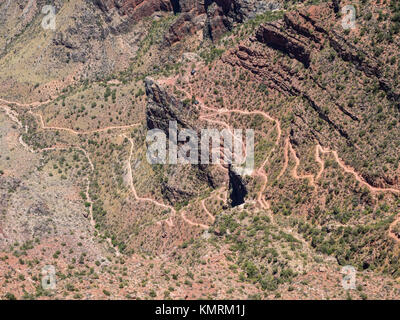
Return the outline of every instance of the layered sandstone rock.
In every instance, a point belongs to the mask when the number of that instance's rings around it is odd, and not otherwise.
[[[310,62],[310,51],[306,48],[307,43],[300,41],[302,40],[297,39],[291,35],[280,30],[279,24],[273,23],[269,23],[260,27],[257,32],[256,35],[257,40],[273,48],[284,52],[301,62],[307,67],[309,66]]]
[[[242,22],[264,12],[275,10],[280,8],[279,2],[252,0],[204,0],[200,1],[192,0],[93,0],[94,4],[98,6],[102,11],[106,13],[113,9],[117,10],[120,15],[127,16],[131,19],[137,21],[149,16],[158,11],[164,11],[182,14],[175,22],[168,31],[166,35],[166,43],[170,45],[179,41],[186,35],[191,35],[200,30],[204,29],[204,37],[214,40],[219,38],[226,32],[231,30],[234,24]]]
[[[94,0],[94,2],[103,12],[107,12],[115,8],[122,15],[128,15],[133,18],[138,20],[151,15],[157,11],[172,11],[173,7],[171,1],[167,0]]]

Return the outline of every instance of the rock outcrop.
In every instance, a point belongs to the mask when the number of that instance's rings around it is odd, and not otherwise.
[[[306,68],[310,65],[310,52],[307,48],[307,43],[297,39],[291,35],[281,30],[278,23],[269,23],[261,26],[257,31],[256,36],[257,40],[273,48],[281,51],[285,53],[303,63]]]
[[[166,44],[170,45],[179,41],[186,35],[191,35],[198,31],[203,29],[204,37],[213,40],[220,38],[226,32],[232,29],[234,23],[240,23],[252,18],[259,14],[269,11],[280,9],[280,2],[252,0],[205,0],[201,1],[189,0],[92,0],[105,14],[114,9],[122,16],[128,16],[130,20],[137,21],[149,16],[158,11],[164,11],[182,14],[174,23],[168,31],[165,37]]]
[[[165,36],[165,45],[171,45],[182,40],[185,36],[192,35],[203,28],[204,28],[206,19],[206,14],[197,14],[197,12],[186,12],[181,14],[172,26],[170,27]]]
[[[225,32],[230,31],[235,23],[241,23],[267,11],[272,11],[280,8],[280,3],[275,2],[252,0],[206,0],[205,5],[207,14],[207,18],[204,33],[205,37],[208,37],[213,40],[221,37]]]
[[[116,9],[120,15],[127,15],[137,20],[147,17],[158,11],[173,11],[172,1],[166,0],[93,0],[94,4],[98,6],[102,11],[106,13],[113,9]]]
[[[160,129],[168,136],[168,130],[171,121],[176,122],[179,130],[184,128],[194,130],[199,132],[197,121],[197,109],[190,103],[186,104],[167,92],[164,88],[151,78],[147,77],[145,81],[146,94],[148,98],[146,112],[147,130]],[[221,172],[213,172],[209,166],[200,164],[196,165],[182,166],[178,164],[170,167],[167,180],[161,183],[161,187],[164,198],[172,204],[180,203],[198,195],[200,185],[206,185],[211,188],[215,188],[225,182],[227,177],[221,177]],[[192,170],[191,174],[186,170]],[[191,185],[191,188],[184,188]],[[178,142],[178,147],[182,143]],[[191,176],[196,178],[189,178]]]
[[[150,130],[155,128],[160,129],[167,133],[168,133],[169,121],[176,121],[179,126],[185,128],[194,128],[194,116],[196,112],[192,106],[193,105],[185,104],[173,96],[168,94],[165,89],[148,76],[145,80],[145,87],[148,100],[146,111],[147,128]]]
[[[243,177],[236,173],[236,172],[232,166],[229,166],[228,170],[229,178],[229,184],[230,194],[231,206],[233,207],[238,206],[244,203],[245,202],[245,198],[248,192],[247,190],[246,183],[243,178]]]

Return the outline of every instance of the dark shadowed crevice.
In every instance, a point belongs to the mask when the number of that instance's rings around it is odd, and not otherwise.
[[[181,11],[181,7],[179,1],[180,0],[171,0],[171,6],[172,4],[174,14],[180,13]]]
[[[239,206],[245,202],[245,198],[247,194],[247,189],[244,182],[241,177],[237,173],[233,171],[231,167],[229,169],[229,187],[231,194],[230,192],[231,206],[234,207]]]

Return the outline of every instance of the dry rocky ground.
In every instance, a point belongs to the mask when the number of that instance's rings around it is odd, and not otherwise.
[[[56,1],[56,30],[41,28],[43,1],[4,0],[0,5],[0,295],[4,299],[395,299],[400,295],[399,243],[400,173],[399,163],[400,99],[399,84],[400,6],[394,1],[240,1],[145,0],[141,1],[83,0]],[[180,128],[253,129],[255,133],[255,170],[249,176],[241,176],[229,165],[150,165],[146,159],[146,133],[155,127],[167,131],[169,121],[177,121]],[[341,8],[349,3],[357,7],[356,29],[343,30]],[[41,286],[42,270],[45,265],[55,266],[57,287],[48,291]],[[355,289],[344,290],[341,269],[350,264],[357,270]]]

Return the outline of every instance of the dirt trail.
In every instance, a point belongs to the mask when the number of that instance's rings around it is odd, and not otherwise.
[[[305,179],[309,180],[311,186],[315,188],[317,187],[315,182],[321,177],[325,168],[325,162],[320,158],[320,153],[332,153],[339,166],[347,173],[352,174],[357,181],[368,188],[372,192],[392,192],[400,195],[400,190],[393,188],[380,188],[372,186],[361,177],[355,170],[355,169],[345,164],[343,160],[338,155],[337,151],[333,150],[325,150],[318,144],[316,145],[315,152],[315,160],[320,165],[320,169],[316,175],[311,174],[299,175],[297,171],[300,164],[300,160],[297,155],[290,142],[289,138],[286,138],[284,148],[284,164],[277,178],[277,180],[281,178],[287,169],[289,161],[289,149],[295,161],[295,167],[290,171],[294,179]],[[208,118],[220,114],[238,113],[245,115],[261,115],[270,121],[273,121],[276,125],[278,134],[274,145],[278,145],[282,135],[281,129],[281,125],[278,119],[275,119],[265,112],[261,111],[248,111],[237,109],[215,108],[206,106],[200,99],[197,99],[201,105],[201,109],[211,111],[214,113],[202,115],[199,118],[214,123],[221,125],[227,128],[232,132],[232,130],[228,123],[220,120],[210,119]],[[263,209],[269,209],[270,206],[268,202],[264,200],[263,194],[266,188],[268,181],[268,177],[264,169],[265,165],[268,163],[269,157],[268,155],[262,165],[253,175],[261,177],[264,181],[263,185],[257,195],[257,201]],[[400,243],[400,239],[393,234],[392,228],[400,219],[400,215],[391,225],[389,229],[389,236]]]
[[[0,98],[0,102],[3,103],[10,105],[15,105],[19,107],[24,107],[28,108],[32,107],[36,107],[50,103],[56,99],[58,99],[57,98],[46,100],[48,101],[40,102],[36,102],[28,103],[26,104],[13,101],[10,101],[3,99]]]
[[[225,202],[227,202],[228,198],[228,192],[226,189],[223,193],[223,195],[222,197],[220,193],[218,193],[217,198],[222,201]]]
[[[234,130],[225,122],[218,120],[213,119],[209,119],[209,117],[212,117],[216,115],[217,114],[210,114],[206,115],[202,115],[198,118],[204,120],[206,120],[205,121],[218,124],[226,128],[229,132],[229,133],[234,140],[239,142],[240,145],[242,145],[242,141],[235,135],[234,134]],[[244,158],[246,158],[246,149],[244,145],[243,144],[243,148],[242,152],[244,153]]]
[[[390,192],[398,194],[400,194],[400,190],[399,189],[391,188],[383,188],[375,187],[371,185],[355,171],[355,169],[345,164],[343,160],[339,157],[337,151],[333,150],[325,149],[325,150],[319,145],[317,145],[316,150],[316,156],[317,162],[322,163],[321,168],[317,176],[320,177],[324,169],[323,162],[320,158],[319,152],[320,153],[332,153],[336,161],[341,168],[347,173],[348,173],[352,174],[357,181],[361,184],[365,186],[372,192]]]
[[[400,194],[400,190],[393,188],[383,188],[375,187],[371,185],[355,171],[355,169],[350,166],[345,164],[343,160],[339,157],[337,151],[326,149],[324,149],[321,145],[317,144],[315,148],[315,161],[320,165],[320,169],[316,175],[309,174],[298,176],[297,170],[300,164],[300,161],[288,138],[287,138],[285,143],[284,152],[284,165],[279,174],[277,178],[278,180],[283,174],[287,168],[289,159],[288,154],[289,148],[291,153],[295,160],[295,167],[291,170],[292,176],[296,179],[309,179],[311,185],[316,186],[315,181],[319,180],[322,175],[325,168],[325,162],[321,158],[321,153],[325,154],[330,153],[334,156],[335,160],[338,164],[343,170],[345,172],[353,175],[356,180],[357,181],[368,188],[372,192],[390,192]]]
[[[289,143],[289,139],[288,137],[285,141],[284,150],[284,164],[279,174],[278,175],[276,180],[279,180],[282,176],[286,170],[288,166],[289,159],[288,154]]]
[[[314,175],[310,174],[301,175],[299,176],[297,172],[298,168],[300,164],[300,160],[297,155],[290,142],[288,142],[289,148],[293,157],[294,157],[295,161],[295,165],[292,170],[292,176],[296,179],[308,179],[310,183],[311,186],[316,187],[316,185],[314,181]]]
[[[90,134],[98,132],[104,132],[109,130],[118,129],[128,129],[140,125],[140,123],[130,124],[132,125],[114,126],[110,126],[100,129],[92,130],[81,132],[76,131],[72,129],[63,127],[57,127],[45,126],[42,115],[38,113],[36,114],[29,110],[28,112],[34,116],[39,117],[41,128],[44,130],[55,130],[66,131],[72,134],[77,135],[83,135]],[[0,99],[0,102],[11,105],[15,105],[19,107],[24,107],[29,108],[36,107],[47,104],[53,101],[58,98],[56,98],[42,102],[35,102],[27,104],[20,103],[3,99]],[[55,147],[44,148],[40,150],[40,152],[47,151],[67,149],[74,148],[82,151],[85,155],[91,168],[92,174],[94,171],[94,166],[86,150],[80,147],[72,146],[67,146],[59,147],[55,146]],[[87,202],[90,204],[89,209],[89,213],[90,223],[93,228],[95,227],[95,221],[93,217],[93,202],[91,198],[89,193],[90,187],[90,181],[89,177],[86,177],[87,183],[85,193]],[[4,109],[6,113],[10,118],[11,120],[15,122],[22,128],[22,123],[19,121],[17,113],[9,108],[8,106],[0,105],[0,107]],[[36,151],[29,147],[23,140],[21,135],[19,139],[20,144],[31,153],[35,153]],[[116,256],[120,256],[120,252],[118,247],[114,247],[110,238],[106,238],[106,242],[112,247],[114,248]]]
[[[128,129],[139,126],[140,124],[141,123],[136,123],[129,125],[113,126],[109,126],[104,128],[85,131],[76,131],[72,129],[63,127],[47,126],[44,123],[42,115],[38,113],[34,113],[31,111],[28,112],[40,119],[41,127],[44,130],[53,130],[66,131],[72,134],[77,135],[86,135],[101,132],[105,132],[109,130],[124,129]]]
[[[176,211],[174,207],[160,202],[154,199],[146,197],[139,197],[133,183],[133,173],[131,163],[134,146],[133,140],[125,135],[121,135],[126,138],[127,138],[131,145],[127,168],[128,168],[128,174],[129,184],[132,192],[136,201],[145,201],[150,202],[157,206],[164,208],[171,212],[171,216],[166,220],[158,221],[159,223],[164,222],[170,227],[174,227],[172,218],[176,215]],[[209,226],[200,223],[196,223],[186,218],[185,212],[183,209],[181,212],[181,217],[184,221],[190,225],[200,227],[205,229],[209,229]],[[210,216],[213,216],[207,210]]]
[[[391,192],[396,194],[400,194],[400,190],[392,188],[381,188],[375,187],[371,185],[360,176],[355,170],[355,169],[345,164],[343,160],[339,157],[337,152],[333,150],[326,149],[324,150],[321,145],[317,144],[316,146],[315,157],[316,161],[320,164],[320,169],[316,177],[316,181],[320,178],[325,168],[324,163],[320,156],[320,153],[332,153],[335,159],[338,164],[345,172],[353,175],[356,180],[361,184],[368,188],[372,193],[381,192]],[[397,218],[393,221],[389,227],[388,234],[390,238],[396,241],[394,242],[400,243],[400,239],[394,234],[393,229],[397,222],[400,222],[400,214],[398,214]]]
[[[228,128],[232,133],[232,128],[225,122],[218,120],[209,119],[208,117],[217,115],[218,114],[225,114],[236,113],[244,115],[260,115],[270,121],[274,123],[277,131],[277,136],[274,147],[270,154],[272,154],[276,147],[278,145],[282,135],[280,122],[276,119],[275,119],[265,112],[261,111],[249,111],[237,109],[224,109],[226,108],[219,109],[205,106],[203,103],[201,103],[202,107],[207,110],[214,112],[214,114],[203,115],[199,118],[205,119],[204,120],[222,125]],[[263,209],[270,209],[270,204],[264,199],[263,194],[267,186],[268,182],[268,176],[265,171],[265,167],[269,160],[270,156],[271,155],[267,155],[265,159],[259,168],[254,172],[253,171],[253,176],[257,176],[264,180],[260,190],[257,194],[257,201]]]
[[[135,200],[140,201],[150,202],[158,206],[162,207],[166,209],[172,213],[171,218],[164,221],[171,227],[175,226],[173,224],[172,217],[176,215],[176,211],[172,206],[166,205],[151,198],[141,197],[139,197],[133,183],[133,173],[131,164],[132,156],[134,148],[134,144],[133,140],[125,135],[121,135],[124,137],[130,142],[131,146],[127,165],[128,170],[128,174],[129,184],[132,192],[134,196]]]
[[[32,110],[27,111],[34,116],[39,118],[41,129],[46,130],[53,130],[66,131],[74,135],[84,135],[116,129],[129,129],[140,125],[140,123],[135,123],[130,125],[114,126],[110,126],[100,129],[84,131],[77,131],[70,128],[51,126],[46,126],[41,114],[32,112]],[[172,218],[176,214],[176,210],[172,206],[166,205],[151,198],[139,197],[133,184],[133,180],[131,164],[131,159],[133,151],[133,140],[128,138],[131,144],[131,148],[128,169],[131,189],[134,196],[137,201],[147,201],[164,208],[170,211],[172,214],[170,218],[164,220],[170,227],[174,226]],[[0,99],[0,101],[7,104],[30,108],[36,107],[50,103],[53,100],[49,100],[44,102],[35,102],[26,104]],[[90,222],[93,227],[95,223],[93,217],[93,210],[92,201],[89,194],[90,180],[87,179],[86,197],[90,205],[89,209],[90,215]],[[84,152],[93,171],[94,169],[93,163],[87,153],[83,148],[70,146],[72,147],[57,147],[45,148],[39,151],[49,151],[59,149],[76,148]],[[0,106],[4,109],[9,117],[21,127],[22,127],[22,123],[18,120],[18,115],[7,106]],[[195,223],[186,218],[185,213],[182,211],[181,216],[184,221],[193,226],[198,226],[207,229],[210,227],[200,223]],[[29,151],[33,153],[35,152],[22,140],[22,136],[20,136],[19,142]],[[111,238],[105,240],[112,246]],[[118,247],[113,249],[116,249],[116,254],[119,255]]]
[[[268,176],[266,172],[265,171],[265,167],[268,161],[269,161],[269,157],[267,157],[259,168],[254,175],[262,178],[264,182],[260,190],[257,195],[257,201],[261,206],[262,208],[266,209],[270,209],[270,205],[264,198],[264,192],[267,186],[268,182]]]
[[[10,108],[9,107],[4,105],[0,105],[0,108],[4,109],[6,114],[13,122],[17,123],[19,127],[22,127],[22,124],[18,118],[18,114]]]
[[[101,132],[105,132],[109,130],[125,129],[129,129],[140,125],[140,123],[136,123],[127,125],[115,126],[108,126],[104,128],[84,131],[77,131],[70,128],[53,126],[46,126],[43,119],[42,115],[39,113],[35,113],[31,110],[32,106],[33,108],[48,104],[57,99],[57,98],[52,99],[42,102],[34,102],[26,104],[20,103],[18,102],[5,100],[0,98],[0,102],[9,105],[14,105],[20,107],[27,108],[31,109],[27,112],[34,116],[39,118],[40,123],[43,130],[53,130],[66,131],[72,134],[77,135],[86,135]],[[18,118],[18,114],[9,107],[4,105],[0,105],[0,108],[3,108],[7,114],[13,121],[18,123],[21,128],[22,124]]]
[[[81,147],[73,146],[56,146],[34,150],[25,143],[22,138],[22,135],[20,135],[18,140],[23,147],[28,151],[32,153],[44,152],[48,151],[63,150],[75,149],[80,150],[84,154],[88,161],[92,174],[94,171],[94,165],[87,151]],[[90,205],[89,208],[89,215],[90,223],[93,228],[95,227],[95,221],[93,217],[93,202],[91,198],[89,193],[90,187],[90,180],[88,176],[86,179],[86,188],[85,192],[86,200]],[[0,106],[4,109],[6,113],[10,118],[11,120],[15,122],[22,128],[22,123],[20,122],[16,113],[6,106]],[[113,246],[110,238],[105,239],[115,250],[115,253],[118,257],[120,254],[118,248]],[[59,129],[53,128],[45,128],[51,130],[57,130]],[[42,126],[44,121],[41,121]],[[20,104],[14,103],[20,105]]]
[[[315,153],[315,160],[320,164],[320,169],[314,178],[313,174],[298,175],[297,171],[300,164],[300,160],[287,137],[285,142],[284,151],[284,164],[279,174],[277,179],[281,178],[284,173],[287,169],[289,160],[289,149],[295,160],[295,165],[291,172],[292,176],[296,179],[308,179],[311,185],[316,187],[316,181],[320,178],[325,168],[324,163],[320,156],[320,153],[332,153],[339,166],[347,173],[352,174],[357,181],[368,188],[372,192],[392,192],[400,195],[400,190],[392,188],[378,188],[369,184],[351,167],[345,164],[343,160],[339,157],[337,151],[324,149],[317,143]],[[280,120],[272,118],[268,113],[261,111],[249,111],[238,109],[213,108],[207,106],[198,99],[201,104],[202,109],[214,112],[212,115],[208,114],[202,115],[199,117],[207,121],[216,123],[224,126],[232,132],[232,128],[225,122],[208,118],[220,114],[225,114],[236,113],[244,115],[260,115],[274,123],[277,131],[277,137],[274,146],[278,145],[282,135]],[[133,151],[133,140],[128,138],[131,144],[128,169],[131,189],[136,200],[141,201],[148,201],[171,211],[173,215],[165,221],[169,226],[173,227],[172,217],[176,214],[176,210],[171,206],[166,205],[150,198],[142,198],[138,196],[133,184],[133,180],[131,164],[131,159]],[[127,129],[140,125],[137,123],[131,125],[117,126],[112,126],[100,129],[81,132],[68,128],[47,126],[45,125],[41,114],[35,114],[31,111],[28,111],[39,118],[42,129],[47,130],[63,130],[75,135],[96,133],[116,129]],[[267,186],[268,180],[268,176],[265,171],[265,167],[269,160],[270,156],[268,154],[262,164],[252,175],[262,177],[264,182],[260,190],[257,195],[257,201],[263,209],[269,209],[269,203],[264,199],[263,194]],[[21,107],[36,107],[47,104],[55,99],[42,102],[35,102],[26,104],[0,99],[0,102],[10,105],[15,105]],[[20,122],[16,113],[7,106],[0,105],[5,111],[8,116],[22,128],[22,123]],[[203,224],[195,223],[186,218],[184,211],[182,211],[181,216],[184,221],[191,225],[208,229],[209,227]],[[391,224],[388,235],[400,243],[400,240],[391,231],[396,222],[400,220],[400,216]],[[92,212],[92,204],[89,195],[89,178],[86,193],[88,199],[91,204],[90,208],[91,224],[94,224]],[[175,79],[167,79],[159,83],[171,85],[175,83]],[[88,159],[93,171],[94,167],[85,149],[78,147],[74,147],[83,151]],[[31,152],[34,152],[20,137],[20,143]],[[205,206],[203,199],[202,207],[210,217],[214,218]],[[41,151],[50,150],[54,150],[57,147],[44,149]],[[183,89],[186,94],[188,93]]]
[[[34,150],[28,145],[23,141],[22,136],[21,134],[18,139],[19,143],[29,152],[31,153],[35,153],[35,150]]]
[[[213,114],[204,114],[199,117],[201,119],[224,126],[232,133],[233,131],[232,127],[227,123],[220,120],[210,119],[208,118],[220,114],[227,114],[236,113],[244,115],[260,115],[270,121],[274,123],[277,131],[277,137],[275,142],[275,146],[271,153],[272,154],[276,146],[278,145],[282,135],[281,126],[279,120],[272,117],[267,113],[259,110],[251,111],[237,109],[215,108],[206,106],[201,98],[196,98],[203,110],[213,111]],[[253,172],[253,176],[259,176],[264,181],[262,186],[257,194],[257,201],[263,209],[270,209],[270,204],[264,199],[263,194],[267,186],[268,182],[268,176],[265,171],[265,167],[269,160],[270,154],[265,159],[259,169]],[[182,89],[188,97],[189,95],[186,90]]]
[[[209,226],[201,223],[197,223],[190,220],[186,218],[186,214],[185,211],[182,211],[181,214],[182,219],[187,223],[192,226],[204,228],[202,229],[208,229],[211,227]]]
[[[201,204],[203,209],[211,219],[214,224],[215,218],[211,213],[210,213],[205,204],[205,200],[207,199],[203,199],[201,202]]]
[[[255,110],[257,111],[249,111],[238,109],[229,109],[221,108],[221,109],[209,107],[202,104],[202,108],[215,112],[217,114],[223,114],[236,113],[244,115],[260,115],[264,117],[270,121],[275,123],[277,130],[277,138],[274,144],[278,144],[282,135],[280,122],[272,117],[267,113],[266,112]],[[229,128],[230,128],[229,124],[224,124]],[[203,118],[207,118],[207,115],[204,115]],[[223,122],[221,121],[221,123],[225,123]]]
[[[321,159],[319,153],[332,153],[340,167],[347,173],[349,173],[353,175],[357,181],[364,185],[374,192],[387,192],[400,193],[400,190],[392,188],[380,188],[372,186],[365,181],[355,170],[355,169],[345,164],[338,155],[337,151],[333,150],[324,150],[320,145],[316,145],[315,157],[317,162],[320,164],[321,168],[316,177],[310,174],[298,176],[297,171],[300,164],[300,161],[290,142],[289,142],[288,137],[285,142],[284,155],[284,166],[278,176],[279,179],[287,168],[288,162],[288,150],[289,148],[295,160],[295,166],[291,173],[295,179],[309,179],[312,186],[316,186],[314,180],[318,180],[322,174],[324,169],[324,163]],[[273,118],[266,113],[261,111],[247,111],[236,109],[219,109],[208,107],[203,105],[204,109],[210,110],[218,114],[237,113],[247,115],[258,114],[263,116],[269,120],[275,122],[278,133],[277,139],[275,143],[278,144],[282,133],[281,132],[280,122],[276,119]],[[211,122],[218,123],[227,127],[230,128],[228,124],[222,121],[208,119],[206,114],[203,118]]]

